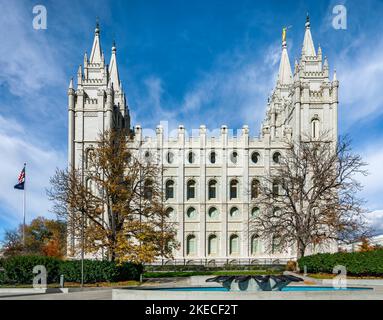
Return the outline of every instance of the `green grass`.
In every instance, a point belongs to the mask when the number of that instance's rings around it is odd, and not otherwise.
[[[211,276],[220,275],[259,275],[272,274],[274,275],[282,273],[280,271],[266,270],[237,270],[239,271],[233,270],[227,271],[221,270],[223,271],[177,271],[155,272],[146,272],[143,274],[143,278],[154,278],[177,277],[185,277],[196,276],[213,275]]]

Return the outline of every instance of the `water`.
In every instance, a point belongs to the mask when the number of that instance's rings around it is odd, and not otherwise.
[[[282,291],[290,292],[309,291],[353,291],[368,290],[372,290],[372,288],[352,287],[343,288],[337,289],[333,287],[308,286],[289,286],[282,289]],[[148,290],[171,291],[202,291],[207,292],[205,291],[212,292],[228,292],[229,290],[223,287],[180,287],[178,288],[154,288]],[[247,292],[252,292],[251,290]]]

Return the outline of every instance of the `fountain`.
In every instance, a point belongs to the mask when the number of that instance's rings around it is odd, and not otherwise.
[[[230,291],[280,291],[292,282],[300,282],[304,279],[290,275],[280,275],[276,276],[272,275],[258,275],[252,276],[248,276],[218,276],[211,278],[207,279],[206,282],[216,282],[220,283],[223,287]]]

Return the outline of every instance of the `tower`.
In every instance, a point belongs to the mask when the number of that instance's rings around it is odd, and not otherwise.
[[[88,165],[88,157],[97,142],[99,135],[110,129],[121,129],[125,128],[130,130],[130,119],[128,107],[126,103],[126,99],[119,76],[118,69],[115,43],[113,43],[111,58],[109,66],[105,64],[105,57],[101,48],[99,23],[97,23],[95,30],[93,43],[90,56],[84,53],[83,65],[80,65],[77,72],[77,88],[75,88],[73,77],[70,81],[68,92],[68,167],[70,171],[73,167],[81,172],[86,172]],[[76,241],[74,234],[68,234],[68,246],[69,252],[74,252],[74,248]]]
[[[307,15],[305,26],[305,31],[300,60],[295,64],[294,75],[294,80],[292,94],[292,112],[291,116],[288,120],[293,128],[294,138],[298,140],[309,137],[313,139],[318,139],[324,133],[329,140],[337,141],[338,93],[339,82],[336,79],[335,72],[333,81],[329,81],[329,66],[327,58],[322,56],[322,50],[320,44],[316,53],[311,33],[309,16]]]
[[[310,20],[307,14],[305,26],[305,31],[301,54],[299,61],[295,61],[294,69],[294,73],[291,72],[291,68],[287,50],[286,33],[286,28],[283,29],[282,38],[282,51],[277,82],[274,90],[269,98],[267,111],[262,132],[269,132],[271,140],[287,138],[291,135],[294,140],[299,141],[303,139],[316,139],[323,135],[328,139],[337,142],[338,92],[339,83],[336,78],[336,72],[331,82],[329,79],[329,66],[327,58],[322,56],[322,50],[320,45],[316,53],[310,29]]]
[[[68,93],[68,124],[69,128],[68,141],[68,161],[69,167],[74,167],[81,170],[86,169],[86,163],[87,153],[91,151],[97,140],[99,135],[109,129],[116,128],[130,128],[130,118],[125,96],[119,76],[115,43],[113,43],[110,62],[109,66],[105,64],[105,57],[101,47],[99,23],[97,23],[95,30],[93,43],[90,56],[85,53],[83,63],[84,64],[79,66],[77,74],[77,87],[75,90],[73,78],[70,82]]]

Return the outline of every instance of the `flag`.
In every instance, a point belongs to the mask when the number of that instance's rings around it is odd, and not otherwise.
[[[20,173],[18,179],[18,185],[17,183],[14,187],[14,189],[24,190],[25,180],[25,164],[24,167]]]

